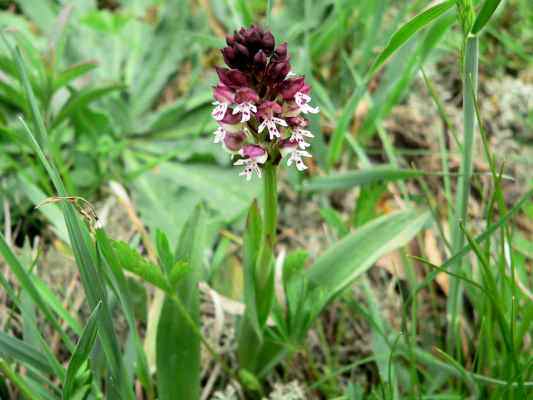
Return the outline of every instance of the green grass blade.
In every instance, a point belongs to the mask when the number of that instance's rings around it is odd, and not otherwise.
[[[366,85],[360,84],[358,88],[354,92],[350,98],[337,122],[336,127],[332,136],[327,156],[327,167],[330,168],[337,162],[342,153],[343,140],[347,133],[350,122],[361,99],[366,92]]]
[[[0,232],[0,254],[2,255],[8,266],[17,279],[22,288],[25,290],[39,309],[44,315],[47,320],[61,336],[65,344],[69,348],[71,349],[75,346],[66,333],[62,328],[59,322],[49,306],[33,282],[29,273],[23,266],[6,242],[4,237]]]
[[[19,376],[7,363],[4,359],[0,359],[0,373],[13,383],[14,386],[18,388],[23,397],[29,400],[39,400],[42,398],[36,394],[29,386],[25,381],[23,377]]]
[[[77,374],[88,359],[96,340],[98,329],[98,314],[101,308],[101,303],[98,303],[88,319],[79,341],[70,359],[67,369],[65,383],[63,389],[63,399],[70,399],[75,389],[75,379]]]
[[[475,20],[474,24],[472,28],[471,33],[475,35],[479,33],[489,21],[494,13],[501,2],[501,0],[485,0],[481,9]]]
[[[122,258],[117,256],[108,237],[103,229],[96,229],[96,238],[102,258],[107,262],[106,266],[111,270],[116,295],[119,299],[130,330],[136,353],[137,365],[137,371],[141,382],[147,391],[149,400],[154,398],[154,389],[151,380],[151,376],[145,351],[140,337],[138,332],[132,305],[130,299],[130,292],[123,268]],[[150,267],[157,268],[155,266]]]
[[[10,46],[3,34],[2,33],[2,38],[6,46],[11,53],[17,67],[19,77],[21,81],[31,112],[32,119],[35,125],[38,143],[42,146],[46,146],[47,140],[47,132],[38,103],[37,99],[32,88],[20,51],[17,47],[14,48]]]
[[[455,6],[456,2],[455,0],[448,0],[432,7],[423,12],[412,19],[404,25],[394,34],[385,48],[379,55],[369,71],[369,76],[372,76],[387,60],[394,52],[402,46],[414,35],[420,30]]]
[[[55,372],[47,359],[41,352],[19,339],[13,337],[3,332],[0,332],[0,355],[3,357],[9,357],[32,368],[45,374],[52,374]]]

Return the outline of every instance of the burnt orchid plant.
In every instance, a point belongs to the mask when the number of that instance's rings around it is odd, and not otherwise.
[[[246,312],[240,326],[238,355],[242,371],[259,372],[266,360],[261,360],[265,342],[265,335],[272,331],[267,326],[267,321],[272,311],[279,317],[283,314],[274,300],[274,248],[276,240],[277,210],[277,167],[285,160],[288,167],[295,166],[299,172],[308,169],[303,159],[312,157],[308,150],[313,134],[307,129],[308,123],[305,115],[319,113],[319,108],[311,105],[310,86],[305,83],[305,79],[291,71],[290,58],[286,42],[276,46],[273,34],[253,24],[250,28],[242,28],[226,38],[227,46],[221,50],[227,68],[216,68],[219,80],[214,89],[214,108],[212,114],[219,126],[214,133],[214,143],[221,143],[224,149],[230,153],[236,165],[244,168],[240,174],[250,181],[254,175],[263,179],[264,197],[262,220],[257,205],[253,204],[249,214],[244,247],[245,298]],[[278,329],[284,318],[276,318]]]
[[[251,28],[243,28],[226,38],[227,45],[221,51],[228,68],[216,68],[219,80],[214,89],[214,108],[212,114],[219,126],[214,133],[214,143],[221,143],[234,160],[233,164],[244,168],[240,174],[250,181],[255,176],[263,179],[263,219],[255,202],[250,209],[244,241],[245,315],[240,324],[238,354],[241,373],[251,372],[256,374],[279,357],[279,345],[275,349],[267,344],[286,342],[289,335],[286,329],[284,310],[275,300],[274,281],[274,248],[276,241],[277,211],[277,167],[285,160],[288,167],[295,166],[299,172],[308,169],[303,159],[311,157],[309,140],[314,136],[307,128],[308,122],[305,115],[319,113],[319,108],[311,105],[310,86],[305,83],[305,79],[291,71],[290,58],[286,42],[277,46],[272,33],[252,24]],[[268,324],[269,316],[276,320],[275,325]]]

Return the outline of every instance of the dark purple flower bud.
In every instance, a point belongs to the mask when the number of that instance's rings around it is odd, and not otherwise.
[[[287,42],[283,43],[276,48],[274,52],[273,59],[276,61],[283,61],[287,59],[288,52],[287,51]]]
[[[250,54],[247,48],[243,45],[239,43],[235,43],[234,47],[239,55],[241,59],[247,59],[250,55]]]
[[[236,50],[232,47],[226,47],[221,50],[225,63],[229,66],[232,67],[236,66],[237,54]]]
[[[236,41],[235,36],[231,35],[230,35],[226,37],[226,43],[229,45],[227,46],[232,46],[235,42]]]
[[[262,33],[261,32],[259,28],[256,28],[251,31],[247,40],[249,44],[255,47],[257,47],[261,46]]]
[[[271,62],[268,67],[267,72],[267,78],[273,82],[278,82],[282,81],[286,77],[290,70],[290,65],[288,61],[283,61],[281,62],[273,63]]]
[[[264,32],[262,36],[262,45],[263,49],[267,55],[271,54],[273,50],[275,45],[275,41],[274,37],[271,32]]]
[[[259,101],[259,97],[256,92],[252,89],[246,87],[244,88],[238,89],[235,96],[235,102],[239,104],[242,103],[256,103]]]
[[[233,103],[234,101],[235,96],[232,90],[228,87],[222,83],[220,83],[215,87],[214,88],[214,98],[218,101],[222,103]]]
[[[248,85],[248,79],[245,74],[238,70],[234,69],[230,70],[223,68],[216,67],[216,71],[219,77],[221,82],[227,86],[233,89],[246,86]]]
[[[254,59],[254,65],[258,70],[262,70],[266,67],[267,61],[267,57],[263,50],[260,50],[255,54]]]
[[[226,133],[224,139],[224,145],[229,151],[234,152],[239,152],[242,148],[246,139],[246,135],[242,132],[237,132],[239,133]]]
[[[280,85],[280,93],[284,100],[288,101],[292,99],[297,92],[301,90],[305,83],[304,81],[304,77],[296,77],[298,78],[287,79],[283,81]]]

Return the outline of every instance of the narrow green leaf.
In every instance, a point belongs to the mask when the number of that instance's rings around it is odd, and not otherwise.
[[[101,306],[101,302],[99,302],[88,319],[79,341],[70,359],[67,369],[66,377],[63,392],[63,399],[70,399],[75,389],[75,380],[76,376],[81,369],[83,365],[88,359],[94,345],[97,335],[98,329],[97,318]]]
[[[169,241],[167,237],[164,232],[157,228],[156,233],[156,245],[160,264],[166,274],[169,274],[174,264],[174,255],[172,252]]]
[[[475,35],[478,34],[489,21],[494,13],[501,2],[501,0],[485,0],[481,9],[477,16],[471,31],[471,33]]]
[[[351,225],[354,227],[358,227],[368,222],[377,216],[377,206],[382,196],[387,190],[387,185],[383,182],[377,182],[362,186],[353,211],[351,219]]]
[[[319,257],[311,268],[306,271],[306,275],[315,287],[325,292],[326,296],[329,300],[350,284],[373,265],[379,258],[387,253],[405,245],[425,226],[430,219],[430,214],[426,212],[422,213],[415,210],[409,210],[395,213],[381,217],[365,225],[335,244]]]
[[[127,243],[120,241],[112,241],[112,246],[117,255],[117,259],[122,269],[133,273],[141,278],[145,281],[150,283],[166,292],[170,291],[167,279],[160,269],[160,268],[150,262],[143,257],[135,250],[130,247]]]
[[[52,367],[45,356],[38,350],[19,339],[13,337],[5,333],[0,331],[0,355],[4,358],[9,357],[46,375],[51,374],[54,372]]]
[[[400,28],[391,38],[384,50],[380,53],[369,72],[369,76],[372,76],[387,60],[396,50],[402,46],[414,35],[428,24],[436,19],[455,6],[456,2],[455,0],[448,0],[431,7],[412,19]]]
[[[393,166],[385,165],[380,166],[352,171],[339,174],[313,178],[304,183],[304,190],[312,191],[349,189],[362,185],[377,182],[384,182],[401,180],[419,177],[424,175],[423,171],[405,169],[401,169]]]
[[[96,62],[92,61],[88,61],[75,65],[71,66],[63,71],[59,72],[55,78],[53,84],[53,90],[55,91],[68,84],[75,79],[81,76],[86,74],[98,66]]]
[[[342,146],[344,138],[348,133],[349,124],[361,99],[366,91],[366,85],[359,85],[359,87],[354,91],[337,122],[336,127],[331,139],[327,156],[327,165],[329,169],[337,162],[342,152]]]
[[[320,210],[320,215],[333,230],[338,237],[343,237],[348,234],[349,230],[348,226],[343,222],[342,217],[339,212],[334,209],[330,207],[321,207]]]

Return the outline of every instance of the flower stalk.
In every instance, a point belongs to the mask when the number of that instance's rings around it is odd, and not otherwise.
[[[264,233],[263,231],[264,240],[269,242],[271,246],[275,246],[276,240],[277,214],[277,167],[271,163],[267,163],[264,168],[263,192],[264,198]]]

